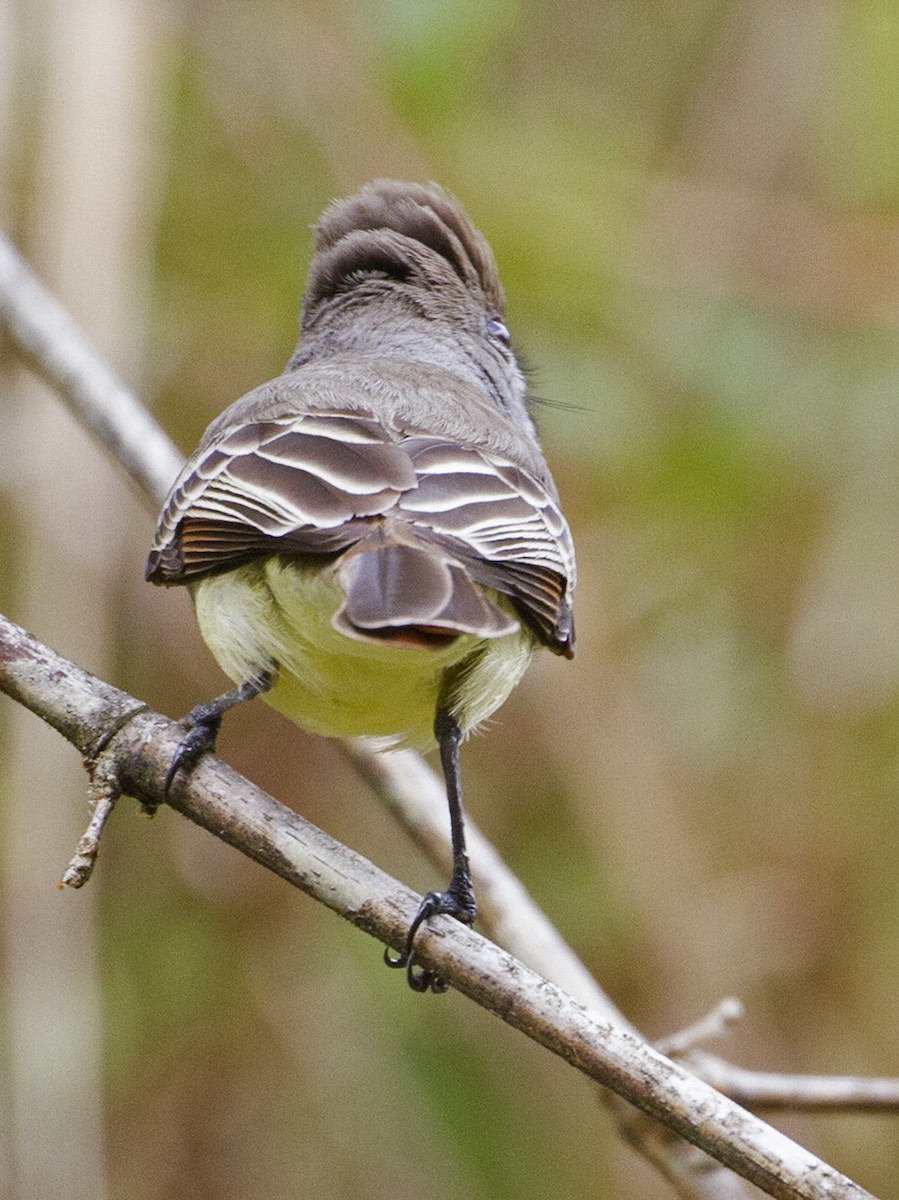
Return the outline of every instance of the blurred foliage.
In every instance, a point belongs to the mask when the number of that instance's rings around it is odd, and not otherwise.
[[[899,344],[899,180],[896,89],[899,15],[889,0],[674,0],[538,3],[534,0],[205,3],[147,11],[148,49],[161,63],[150,281],[143,392],[185,452],[223,405],[280,370],[292,350],[311,227],[324,205],[375,175],[437,179],[458,195],[495,247],[507,291],[510,325],[532,364],[537,416],[579,549],[578,656],[573,664],[542,659],[464,761],[469,809],[618,1003],[651,1036],[670,1033],[734,992],[749,1011],[725,1052],[751,1067],[897,1075],[899,610]],[[107,836],[100,872],[110,1194],[118,1200],[389,1197],[664,1197],[671,1193],[616,1140],[582,1079],[451,994],[442,1001],[411,996],[380,963],[379,948],[168,812],[140,822],[123,806]],[[261,706],[226,721],[220,751],[269,790],[416,887],[436,882],[328,745],[303,736]],[[116,681],[173,715],[221,689],[182,596],[142,587],[141,572],[152,525],[148,514],[121,562]],[[883,1118],[783,1117],[783,1127],[876,1193],[888,1192],[899,1172],[895,1123]],[[25,139],[10,208],[24,233],[34,197]],[[27,623],[7,579],[10,616]]]

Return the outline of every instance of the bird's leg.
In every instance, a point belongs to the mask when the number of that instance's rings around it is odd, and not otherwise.
[[[425,969],[416,970],[414,964],[414,940],[421,925],[434,915],[447,914],[470,926],[475,920],[477,909],[466,850],[459,752],[462,736],[458,722],[446,709],[440,708],[437,713],[434,726],[447,792],[453,856],[453,873],[446,891],[426,894],[408,931],[404,952],[396,958],[385,951],[385,960],[390,967],[405,968],[409,986],[416,991],[446,992],[448,984],[433,972]]]
[[[244,701],[248,701],[271,688],[277,677],[276,671],[272,669],[260,673],[247,681],[212,700],[194,707],[181,722],[188,730],[177,748],[166,777],[164,791],[167,796],[177,772],[190,770],[202,754],[214,749],[223,714]]]

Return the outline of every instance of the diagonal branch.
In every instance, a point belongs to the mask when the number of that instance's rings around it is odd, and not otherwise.
[[[596,1016],[556,986],[475,932],[444,916],[435,920],[418,954],[422,963],[462,993],[760,1187],[770,1195],[789,1200],[861,1200],[870,1194],[629,1032]],[[419,900],[409,889],[251,784],[219,760],[208,755],[169,795],[168,804],[394,949],[401,948]],[[0,618],[0,688],[49,722],[83,754],[92,768],[101,760],[106,777],[115,776],[119,788],[152,809],[165,801],[164,782],[170,760],[184,732],[181,726],[147,710],[133,698],[66,661],[5,618]]]
[[[136,398],[86,340],[69,314],[34,274],[0,230],[0,325],[4,326],[20,354],[32,365],[37,373],[64,397],[71,409],[140,488],[160,506],[183,461],[175,446]]]

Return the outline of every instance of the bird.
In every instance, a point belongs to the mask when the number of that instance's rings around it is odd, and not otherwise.
[[[170,490],[161,512],[145,575],[152,584],[189,588],[202,637],[234,688],[192,709],[166,779],[166,791],[214,744],[224,712],[258,695],[305,730],[328,737],[377,739],[378,747],[438,748],[446,788],[453,856],[452,876],[446,888],[423,897],[399,955],[384,951],[388,965],[403,969],[413,991],[446,991],[446,980],[416,962],[416,938],[432,916],[446,913],[470,927],[478,912],[466,849],[459,746],[505,701],[539,646],[570,659],[574,653],[573,601],[576,572],[573,540],[532,419],[527,380],[506,323],[505,298],[493,252],[460,203],[439,185],[378,179],[326,208],[315,228],[314,249],[301,305],[300,342],[282,374],[245,395],[213,420]]]

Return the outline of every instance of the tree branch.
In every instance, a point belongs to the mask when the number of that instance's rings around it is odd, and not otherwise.
[[[120,464],[144,494],[160,506],[183,462],[181,454],[140,402],[90,346],[66,310],[34,274],[0,230],[0,324],[4,325],[18,350],[41,377],[60,393],[81,421]]]
[[[742,1105],[757,1109],[820,1112],[850,1111],[855,1112],[899,1112],[899,1080],[888,1078],[868,1078],[844,1076],[786,1075],[744,1069],[711,1054],[693,1052],[684,1061],[710,1084]]]
[[[0,687],[53,726],[85,755],[90,770],[99,767],[125,792],[152,809],[167,800],[169,805],[394,949],[401,949],[420,900],[412,891],[251,784],[218,759],[208,755],[165,796],[164,783],[168,766],[184,731],[181,726],[147,710],[140,702],[68,662],[5,618],[0,618]],[[474,931],[449,918],[434,919],[417,952],[423,966],[450,982],[453,987],[726,1165],[773,1196],[789,1200],[861,1200],[869,1193],[627,1031],[597,1017],[553,984]]]

